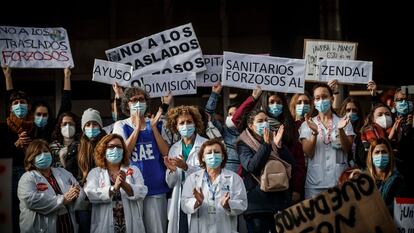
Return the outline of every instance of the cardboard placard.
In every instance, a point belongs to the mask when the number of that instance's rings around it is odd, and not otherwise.
[[[302,59],[297,59],[283,58],[259,55],[244,54],[229,52],[224,52],[222,78],[222,85],[225,86],[249,89],[254,89],[258,86],[260,86],[262,90],[289,93],[304,93],[304,79],[305,61]]]
[[[358,43],[353,42],[324,40],[304,39],[304,52],[303,57],[306,61],[305,80],[310,81],[319,82],[319,62],[324,59],[352,60],[355,60],[357,55],[357,49]]]
[[[92,81],[100,82],[110,84],[115,84],[116,81],[120,86],[126,87],[130,87],[130,81],[132,77],[132,66],[127,65],[98,59],[95,59],[93,73]]]
[[[311,199],[306,200],[282,211],[275,216],[276,220],[276,231],[279,233],[292,233],[303,232],[310,233],[316,232],[347,233],[365,233],[369,232],[378,233],[393,233],[397,231],[389,212],[379,192],[373,179],[367,174],[360,174],[358,178],[344,183],[341,188],[337,187],[332,188]]]
[[[1,66],[8,66],[14,68],[66,68],[68,67],[73,68],[74,64],[71,52],[68,35],[64,28],[40,28],[24,27],[0,26],[0,36]]]

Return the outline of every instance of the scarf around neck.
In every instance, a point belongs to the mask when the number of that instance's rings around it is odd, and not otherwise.
[[[29,115],[24,118],[19,118],[12,113],[11,112],[9,116],[7,119],[7,123],[8,127],[12,130],[13,133],[19,134],[23,132],[25,132],[29,135],[32,131],[34,127],[33,119],[34,118]]]

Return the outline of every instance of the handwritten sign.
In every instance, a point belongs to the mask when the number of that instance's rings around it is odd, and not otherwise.
[[[399,233],[407,233],[414,232],[414,198],[398,198],[398,197],[394,199],[394,221],[397,227]]]
[[[0,26],[0,40],[1,62],[2,67],[6,65],[15,68],[59,68],[74,67],[74,65],[69,42],[68,34],[64,28],[42,28],[22,27]]]
[[[305,78],[306,81],[319,81],[319,62],[324,59],[350,60],[356,60],[357,47],[358,43],[341,41],[314,40],[308,39],[304,39],[304,53],[303,57],[306,61],[306,65]]]
[[[315,198],[309,199],[284,210],[275,216],[276,220],[276,231],[279,233],[293,233],[302,232],[311,233],[315,232],[346,233],[364,233],[368,232],[383,233],[395,233],[396,229],[388,210],[377,189],[374,181],[368,174],[361,174],[357,179],[350,181],[344,183],[341,188],[335,187],[323,192]]]
[[[200,72],[206,70],[201,49],[191,23],[177,27],[167,30],[109,50],[105,52],[109,61],[124,63],[133,66],[133,79],[139,79],[145,75],[158,74],[189,72]],[[132,87],[135,84],[131,83]]]
[[[132,66],[127,65],[98,59],[95,59],[93,71],[93,76],[92,81],[100,82],[110,84],[115,84],[116,81],[120,86],[126,87],[130,87],[130,81],[132,77]]]
[[[222,76],[222,85],[225,86],[249,89],[254,89],[259,85],[263,90],[290,93],[304,93],[304,79],[305,61],[301,59],[295,59],[274,57],[258,55],[242,54],[230,52],[224,52],[224,58]]]
[[[223,55],[203,55],[205,66],[206,64],[206,70],[197,74],[196,76],[197,82],[197,86],[206,87],[210,87],[219,82],[221,82],[222,69],[223,63]]]
[[[335,79],[337,79],[339,83],[352,84],[366,84],[372,80],[372,74],[373,66],[372,62],[362,61],[341,60],[325,59],[320,62],[319,66],[320,76],[320,81],[325,82]]]
[[[144,76],[142,79],[143,87],[148,94],[149,94],[151,98],[166,96],[171,92],[172,96],[183,95],[197,94],[196,78],[195,73],[172,73],[174,74],[156,75]]]

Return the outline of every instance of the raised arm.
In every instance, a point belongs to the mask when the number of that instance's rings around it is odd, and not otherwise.
[[[5,77],[6,91],[10,91],[14,89],[13,86],[12,78],[11,73],[12,70],[11,69],[9,66],[5,66],[4,68],[3,66],[3,72]]]
[[[252,95],[247,98],[241,105],[241,106],[237,108],[236,112],[233,114],[232,119],[233,123],[237,126],[239,132],[241,132],[244,130],[243,125],[243,116],[253,109],[262,92],[262,91],[259,85],[257,88],[253,90]]]

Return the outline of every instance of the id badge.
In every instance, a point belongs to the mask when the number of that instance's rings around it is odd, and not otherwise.
[[[208,214],[216,214],[216,212],[215,201],[211,200],[209,200],[208,203]]]

